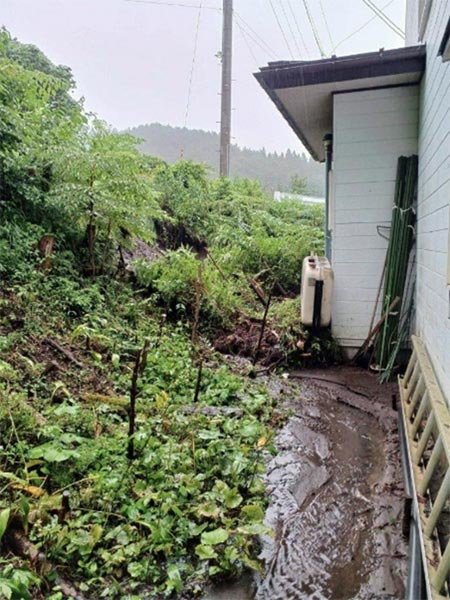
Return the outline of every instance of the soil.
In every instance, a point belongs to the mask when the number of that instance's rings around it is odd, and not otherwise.
[[[213,342],[214,349],[226,355],[238,356],[242,357],[253,358],[257,349],[261,331],[261,319],[251,318],[242,316],[233,326],[232,330],[221,332],[217,335]],[[268,324],[263,333],[258,354],[259,363],[264,366],[278,362],[284,358],[284,354],[280,342],[280,337],[276,331]]]
[[[249,583],[248,577],[231,587],[222,586],[209,592],[208,600],[247,600],[348,599],[355,598],[359,600],[404,598],[408,549],[402,536],[403,487],[396,412],[392,407],[392,396],[396,391],[396,385],[379,385],[374,375],[356,367],[339,367],[325,370],[291,372],[287,380],[271,378],[268,384],[281,403],[291,414],[276,438],[277,455],[268,459],[266,478],[269,504],[265,519],[274,532],[274,537],[263,538],[261,556],[266,566],[264,575]]]
[[[123,262],[123,266],[126,270],[133,271],[134,269],[133,263],[137,260],[143,259],[151,263],[161,259],[164,255],[164,249],[157,244],[148,244],[139,238],[135,238],[132,244],[132,248],[121,248],[121,255]]]

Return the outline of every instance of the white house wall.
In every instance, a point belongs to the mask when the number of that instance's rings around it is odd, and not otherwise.
[[[438,378],[446,396],[450,400],[450,318],[448,277],[449,243],[450,153],[450,62],[444,63],[438,55],[438,50],[450,13],[450,2],[446,0],[433,0],[423,39],[427,46],[426,70],[421,85],[419,140],[419,171],[417,249],[417,276],[416,299],[417,307],[416,330],[425,342]],[[407,38],[410,43],[417,43],[418,35],[415,17],[417,10],[417,1],[409,1],[407,16]]]
[[[418,86],[397,87],[335,94],[333,109],[333,171],[331,195],[334,208],[332,218],[332,259],[335,276],[335,288],[333,302],[333,332],[343,347],[356,348],[361,344],[367,335],[383,268],[388,241],[377,233],[377,226],[390,226],[394,196],[397,161],[399,156],[417,153],[417,134],[419,95]]]

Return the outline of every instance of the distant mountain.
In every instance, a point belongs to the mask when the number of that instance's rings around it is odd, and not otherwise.
[[[307,182],[306,193],[313,195],[324,195],[324,167],[303,154],[288,150],[284,153],[268,152],[264,149],[254,150],[233,145],[231,149],[231,175],[259,180],[264,188],[270,191],[278,190],[283,191],[290,191],[292,177],[306,178]],[[141,148],[147,154],[159,157],[171,164],[179,159],[182,148],[184,158],[208,164],[211,168],[213,175],[217,175],[219,158],[218,150],[219,146],[219,137],[218,133],[199,130],[195,130],[155,123],[138,126],[128,132],[143,140]]]

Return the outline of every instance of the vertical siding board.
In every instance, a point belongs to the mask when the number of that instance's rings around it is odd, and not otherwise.
[[[410,86],[339,94],[334,96],[334,167],[333,190],[336,220],[333,243],[333,265],[335,272],[335,288],[333,312],[333,332],[343,346],[357,347],[367,334],[384,263],[387,241],[378,235],[377,225],[390,225],[394,194],[397,159],[400,154],[409,155],[417,152],[417,124],[419,104],[419,86]]]
[[[449,294],[447,275],[447,265],[450,241],[449,223],[450,173],[450,62],[444,63],[438,55],[438,49],[447,22],[450,16],[450,3],[446,0],[433,0],[424,40],[427,45],[427,56],[426,69],[421,85],[419,128],[419,178],[418,193],[417,240],[416,332],[424,339],[437,375],[446,397],[450,401],[450,339]],[[418,43],[416,16],[417,0],[407,0],[407,39],[409,44]]]

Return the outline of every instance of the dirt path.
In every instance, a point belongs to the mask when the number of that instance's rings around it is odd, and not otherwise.
[[[358,369],[344,368],[293,373],[286,383],[274,382],[273,393],[285,398],[284,405],[293,413],[277,437],[278,455],[269,461],[266,478],[270,501],[265,520],[274,530],[275,537],[263,539],[262,557],[267,565],[265,574],[256,584],[256,590],[251,591],[248,584],[223,590],[208,598],[223,599],[255,598],[259,600],[336,599],[380,599],[403,598],[407,549],[401,535],[403,492],[395,413],[391,406],[394,387],[380,386],[371,374]]]

